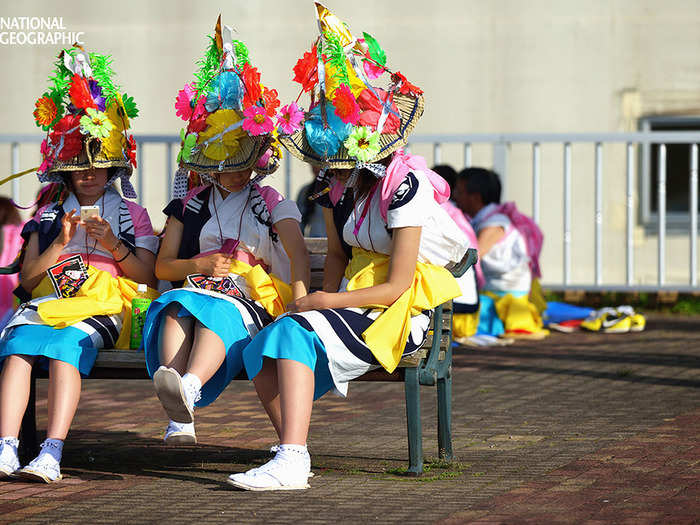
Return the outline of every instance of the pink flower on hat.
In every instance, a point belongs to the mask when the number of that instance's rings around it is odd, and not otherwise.
[[[245,118],[242,125],[243,129],[248,132],[249,135],[256,136],[269,133],[273,130],[274,126],[272,119],[268,116],[266,110],[262,107],[253,105],[242,111]]]
[[[289,104],[282,107],[280,111],[280,115],[277,120],[277,125],[281,132],[288,135],[291,134],[300,128],[304,117],[304,113],[295,102]]]

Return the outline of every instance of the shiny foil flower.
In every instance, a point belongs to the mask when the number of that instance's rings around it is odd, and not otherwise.
[[[314,44],[310,52],[305,52],[303,56],[297,62],[293,69],[295,75],[293,80],[301,84],[304,91],[310,91],[318,82],[317,61],[317,46]]]
[[[268,89],[267,87],[263,87],[262,97],[264,104],[265,109],[267,113],[270,117],[274,117],[276,115],[277,109],[280,105],[280,102],[278,98],[278,94],[277,90],[273,89]]]
[[[207,129],[198,135],[197,142],[203,149],[203,154],[208,158],[219,161],[225,160],[240,149],[239,138],[243,137],[245,133],[240,126],[230,130],[241,119],[235,110],[222,109],[211,114],[206,118]]]
[[[380,149],[379,139],[380,135],[376,131],[372,131],[369,127],[364,126],[360,126],[354,128],[349,137],[345,140],[344,144],[350,155],[363,162],[369,162],[379,153]]]
[[[187,134],[183,128],[180,133],[181,138],[182,142],[181,148],[177,158],[177,162],[179,163],[182,161],[188,162],[197,143],[197,133],[191,133]]]
[[[69,89],[69,94],[70,100],[74,107],[78,109],[83,109],[92,108],[97,109],[97,105],[93,99],[88,80],[78,74],[74,74],[72,78],[71,85]]]
[[[243,108],[246,109],[257,103],[262,94],[260,83],[260,74],[255,67],[251,66],[250,63],[246,63],[243,68],[242,75],[245,91],[243,98]]]
[[[83,137],[80,131],[80,117],[77,115],[69,114],[60,119],[53,128],[49,136],[50,142],[50,146],[55,150],[55,154],[59,160],[66,161],[80,154],[83,146]]]

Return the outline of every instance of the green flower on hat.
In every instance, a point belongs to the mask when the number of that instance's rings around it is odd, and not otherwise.
[[[80,129],[83,134],[88,134],[93,137],[99,139],[105,139],[108,137],[114,126],[108,117],[106,113],[93,108],[86,108],[86,114],[80,118]]]
[[[344,143],[349,155],[356,158],[360,161],[364,162],[368,162],[374,158],[380,151],[379,137],[379,133],[366,126],[356,126],[352,131]]]
[[[189,162],[192,154],[193,150],[197,143],[198,133],[192,133],[185,135],[185,131],[183,128],[180,133],[181,138],[183,142],[181,149],[178,155],[177,162],[179,163],[182,161]]]

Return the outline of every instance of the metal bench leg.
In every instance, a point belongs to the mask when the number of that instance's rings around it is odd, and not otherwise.
[[[418,370],[417,368],[405,368],[405,388],[408,440],[410,464],[407,472],[416,476],[421,475],[423,470],[422,430],[421,426],[420,405],[420,388]]]
[[[449,461],[453,459],[451,428],[451,409],[452,387],[452,381],[451,374],[448,373],[447,377],[438,379],[437,384],[438,410],[438,435],[439,457]]]
[[[39,451],[36,424],[36,376],[32,371],[30,382],[30,393],[27,407],[22,420],[20,432],[20,447],[19,454],[24,463],[27,463],[38,455]]]

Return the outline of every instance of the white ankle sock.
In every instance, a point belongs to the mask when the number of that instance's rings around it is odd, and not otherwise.
[[[49,455],[55,459],[57,463],[60,463],[62,455],[63,445],[64,447],[64,441],[62,440],[47,438],[41,445],[41,449],[40,453],[38,457],[45,455]]]
[[[0,437],[0,444],[5,445],[7,445],[13,448],[16,452],[18,448],[19,442],[18,438],[11,436],[7,436],[5,437]]]
[[[200,394],[202,385],[201,381],[197,375],[191,373],[187,373],[182,376],[182,385],[188,400],[192,405],[201,398]]]

